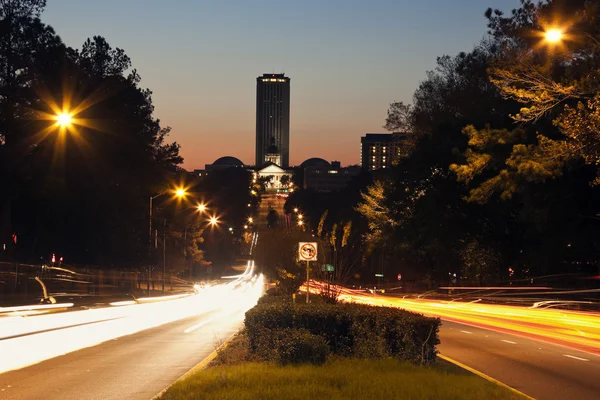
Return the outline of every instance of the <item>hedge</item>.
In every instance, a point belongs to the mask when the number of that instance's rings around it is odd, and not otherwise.
[[[329,357],[330,351],[327,341],[321,336],[315,335],[304,329],[295,329],[291,328],[279,329],[269,329],[263,328],[260,334],[256,336],[253,353],[257,355],[264,360],[271,361],[275,361],[283,365],[290,364],[309,363],[317,365],[325,363]]]
[[[421,364],[429,364],[435,361],[436,347],[439,342],[438,334],[440,319],[431,318],[399,309],[355,304],[313,304],[305,305],[285,303],[263,303],[246,312],[245,324],[251,352],[260,352],[261,343],[275,342],[281,329],[303,329],[326,340],[332,353],[343,356],[364,357],[385,357],[389,356]]]

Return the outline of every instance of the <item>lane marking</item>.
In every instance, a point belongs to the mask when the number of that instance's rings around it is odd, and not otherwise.
[[[572,344],[561,342],[555,342],[549,338],[540,336],[536,334],[530,334],[520,331],[516,331],[506,328],[497,327],[486,325],[471,323],[464,321],[459,321],[450,317],[439,318],[443,321],[459,325],[469,326],[494,332],[506,334],[523,338],[528,340],[540,342],[547,344],[547,345],[561,347],[565,349],[574,350],[587,354],[594,357],[600,357],[600,353],[592,352],[597,350],[589,348],[589,346],[585,346],[585,348],[579,348]]]
[[[520,395],[529,400],[535,400],[533,397],[529,396],[524,393],[501,382],[484,373],[477,370],[459,362],[449,357],[445,356],[441,354],[437,354],[437,356],[466,370],[475,374],[489,381],[505,388],[519,395]]]
[[[460,332],[468,334],[472,334],[473,333],[468,331],[462,330],[460,330]]]
[[[213,318],[209,318],[209,319],[203,321],[184,330],[184,333],[190,333],[207,324],[210,322],[212,322]]]
[[[590,361],[587,359],[578,357],[566,354],[563,355],[563,356],[578,360],[583,361]]]
[[[517,344],[517,342],[506,340],[502,340],[500,341],[505,342],[511,344]]]

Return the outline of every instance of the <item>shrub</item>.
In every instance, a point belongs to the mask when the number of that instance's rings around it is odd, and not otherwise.
[[[308,305],[286,303],[260,304],[247,312],[245,322],[251,351],[257,351],[266,337],[271,335],[264,330],[304,329],[311,333],[322,337],[328,343],[332,353],[344,356],[371,357],[380,357],[391,356],[416,363],[429,364],[435,361],[436,347],[439,343],[438,332],[440,320],[398,309],[354,304],[314,304]]]
[[[287,328],[281,329],[272,329],[260,328],[256,333],[254,344],[251,350],[260,358],[267,361],[275,361],[282,365],[303,363],[322,364],[327,360],[330,352],[329,345],[323,337],[312,334],[306,330],[302,329]]]
[[[318,365],[325,363],[329,357],[330,351],[327,341],[322,337],[301,329],[289,329],[279,330],[275,331],[278,340],[276,344],[277,362],[283,365],[290,364],[308,363]]]

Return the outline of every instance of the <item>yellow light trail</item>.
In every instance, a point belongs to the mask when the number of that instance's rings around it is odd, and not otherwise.
[[[363,291],[340,288],[340,300],[345,301],[376,306],[395,307],[449,321],[520,335],[570,347],[600,355],[600,313],[592,312],[582,312],[547,308],[515,306],[472,302],[449,301],[430,299],[405,299],[388,296],[368,294]],[[310,281],[311,291],[317,293],[324,287],[323,283]]]
[[[195,294],[184,296],[174,296],[162,302],[155,299],[141,299],[139,304],[116,304],[112,307],[42,315],[31,317],[0,317],[0,373],[21,368],[61,355],[84,348],[94,346],[103,342],[182,319],[216,311],[218,317],[226,314],[228,321],[243,321],[243,312],[254,306],[264,291],[264,276],[250,275],[245,273],[234,281],[223,284],[198,288]],[[249,264],[247,272],[254,267]]]

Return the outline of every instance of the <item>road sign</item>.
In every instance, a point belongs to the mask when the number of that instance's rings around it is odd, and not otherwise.
[[[332,265],[328,264],[324,264],[322,267],[322,272],[332,272],[334,271],[334,267]]]
[[[402,278],[402,275],[400,274],[398,274],[397,278],[399,282]]]
[[[299,250],[298,257],[299,261],[317,261],[317,242],[299,242]]]
[[[382,278],[385,276],[382,274],[375,274],[375,277]]]

